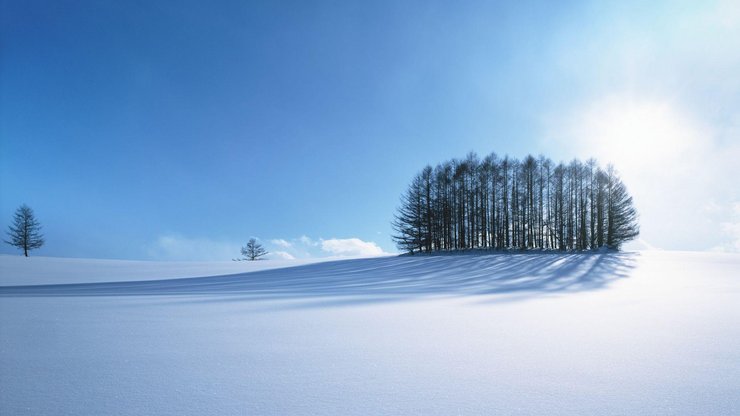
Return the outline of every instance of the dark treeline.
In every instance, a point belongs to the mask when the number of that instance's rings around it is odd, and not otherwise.
[[[416,175],[403,196],[393,224],[395,232],[394,239],[399,249],[411,253],[447,250],[482,249],[506,250],[511,249],[588,250],[604,247],[619,249],[621,244],[638,236],[637,213],[625,186],[612,166],[602,169],[594,159],[555,164],[549,158],[528,156],[522,161],[492,154],[482,160],[473,152],[463,160],[454,159],[440,164],[433,168],[429,165]]]

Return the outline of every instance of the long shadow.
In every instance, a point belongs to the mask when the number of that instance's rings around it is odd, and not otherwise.
[[[528,253],[522,254],[497,253],[489,254],[390,257],[336,261],[294,267],[220,276],[143,281],[0,287],[0,297],[110,296],[143,296],[206,295],[212,300],[316,299],[330,297],[342,297],[341,303],[356,303],[406,299],[436,295],[462,296],[500,294],[517,292],[531,294],[593,290],[606,286],[610,281],[628,276],[637,259],[638,253]]]

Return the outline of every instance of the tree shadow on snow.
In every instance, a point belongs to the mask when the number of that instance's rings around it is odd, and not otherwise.
[[[235,275],[144,281],[0,287],[0,297],[111,296],[166,296],[183,295],[198,296],[200,301],[271,300],[293,300],[306,301],[305,306],[350,305],[387,301],[396,301],[429,296],[462,296],[508,294],[531,296],[547,293],[564,293],[600,289],[616,279],[627,277],[634,266],[639,253],[496,253],[482,254],[411,256],[358,259],[319,263],[288,268],[258,271]]]

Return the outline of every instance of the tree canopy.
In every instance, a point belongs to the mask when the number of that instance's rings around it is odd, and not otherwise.
[[[625,243],[639,235],[638,216],[631,197],[613,166],[602,169],[593,158],[584,163],[578,160],[557,164],[543,156],[536,158],[530,155],[521,160],[506,156],[502,158],[493,153],[482,159],[472,152],[464,159],[453,159],[439,164],[435,167],[427,166],[416,175],[403,195],[392,225],[395,232],[393,238],[400,250],[410,253],[447,250],[486,249],[507,250],[511,249],[590,250],[604,247],[618,250]]]

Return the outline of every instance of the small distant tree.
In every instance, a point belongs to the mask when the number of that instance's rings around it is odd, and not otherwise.
[[[40,231],[42,227],[35,217],[32,209],[23,203],[15,212],[13,220],[13,224],[9,226],[7,233],[11,240],[3,240],[7,243],[24,251],[24,256],[28,257],[28,251],[41,247],[44,243],[44,239]]]
[[[256,239],[252,238],[248,242],[246,246],[241,248],[241,255],[245,256],[246,260],[252,261],[257,260],[268,253],[263,247]]]

